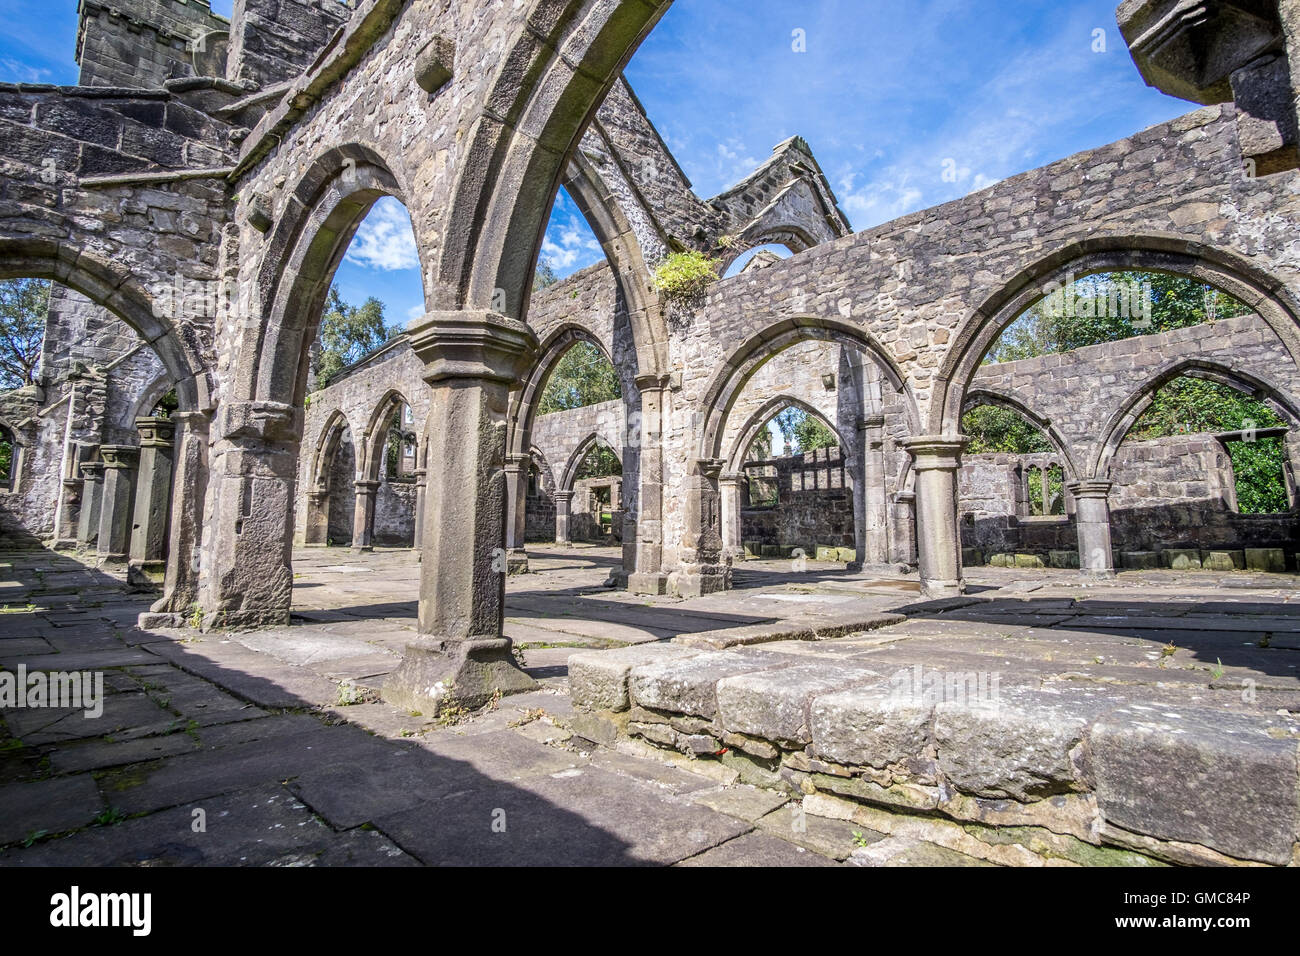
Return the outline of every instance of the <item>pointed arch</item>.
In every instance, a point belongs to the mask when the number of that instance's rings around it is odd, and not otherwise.
[[[377,480],[387,438],[387,425],[394,413],[399,414],[404,407],[412,407],[408,399],[396,388],[389,388],[372,410],[358,453],[358,475],[369,480]],[[419,460],[419,453],[417,448],[417,460]]]
[[[1018,415],[1044,435],[1053,448],[1055,455],[1059,456],[1068,481],[1078,480],[1080,476],[1079,470],[1067,444],[1057,428],[1047,419],[1040,416],[1016,398],[985,387],[977,387],[968,391],[962,410],[963,415],[981,405],[989,405],[1004,408]]]
[[[623,460],[615,446],[604,436],[593,430],[581,441],[569,458],[562,472],[558,489],[565,491],[572,490],[578,471],[587,455],[596,445],[603,445],[608,447],[622,466]]]
[[[1204,379],[1235,388],[1247,394],[1270,401],[1294,427],[1300,426],[1300,405],[1277,386],[1251,373],[1231,368],[1220,363],[1201,359],[1183,359],[1172,363],[1156,373],[1130,395],[1112,415],[1101,432],[1102,437],[1089,464],[1089,476],[1101,478],[1108,475],[1115,455],[1133,425],[1150,405],[1161,388],[1178,378],[1185,376]]]
[[[1021,270],[961,322],[935,380],[940,390],[929,410],[929,431],[957,435],[965,397],[984,356],[1008,326],[1052,289],[1066,286],[1074,279],[1107,272],[1156,272],[1183,276],[1212,285],[1254,310],[1275,332],[1294,360],[1300,365],[1300,302],[1282,281],[1271,276],[1243,258],[1202,243],[1190,242],[1184,237],[1145,235],[1095,237],[1071,243]]]
[[[728,472],[736,472],[743,466],[746,452],[759,433],[773,417],[787,407],[798,408],[825,424],[839,439],[842,448],[845,444],[844,437],[834,423],[830,422],[824,414],[805,401],[790,395],[779,395],[767,401],[748,418],[738,433],[738,438],[729,453],[725,456],[727,464],[724,470]]]

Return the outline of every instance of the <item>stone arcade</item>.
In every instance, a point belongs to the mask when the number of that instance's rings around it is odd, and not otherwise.
[[[1277,410],[1290,464],[1300,450],[1300,0],[1255,3],[1125,0],[1118,20],[1146,81],[1201,106],[1181,118],[864,232],[852,233],[808,144],[795,136],[739,184],[710,200],[697,197],[620,71],[669,0],[556,0],[493,4],[400,0],[238,0],[229,23],[198,0],[127,0],[80,6],[80,86],[0,85],[0,276],[54,280],[39,386],[0,395],[0,428],[16,450],[7,487],[0,488],[0,534],[88,553],[162,592],[139,625],[245,629],[289,623],[295,546],[410,547],[420,556],[419,634],[383,687],[389,703],[434,713],[445,700],[473,706],[532,686],[502,632],[506,572],[528,572],[531,541],[597,539],[622,546],[609,584],[638,594],[698,597],[726,591],[745,557],[808,557],[919,584],[927,599],[963,601],[965,564],[1076,567],[1087,581],[1150,565],[1294,570],[1300,538],[1294,477],[1287,474],[1291,511],[1250,520],[1236,513],[1223,435],[1120,444],[1159,387],[1185,373],[1238,386]],[[574,667],[575,698],[622,729],[677,747],[693,733],[789,764],[810,780],[862,765],[897,769],[906,753],[872,754],[851,732],[880,702],[851,699],[853,680],[812,682],[809,722],[780,733],[736,703],[747,686],[772,680],[667,646]],[[1171,272],[1212,284],[1248,306],[1248,316],[1017,363],[980,364],[999,334],[1032,303],[1074,277],[1115,270]],[[316,391],[308,388],[309,354],[333,272],[365,214],[384,195],[406,204],[419,248],[426,311],[405,333]],[[533,293],[539,238],[559,185],[573,195],[608,260]],[[540,395],[554,366],[577,341],[590,343],[614,365],[622,398],[599,406],[539,416]],[[651,273],[668,252],[698,249],[724,261],[767,242],[788,246],[791,259],[758,258],[687,306],[659,297]],[[1033,458],[964,454],[961,416],[979,401],[1014,409],[1046,434],[1053,450]],[[792,404],[828,423],[840,444],[819,454],[753,463],[745,453],[773,411]],[[413,435],[410,467],[396,480],[382,467],[383,443],[394,414]],[[1030,473],[1064,481],[1061,514],[1026,512]],[[593,483],[577,467],[597,443],[614,450],[622,474]],[[687,707],[665,689],[674,665],[682,682],[716,685],[718,699]],[[1282,842],[1221,848],[1243,858],[1287,863],[1295,826]],[[750,500],[747,473],[762,467],[782,508],[763,510]],[[1089,730],[1099,752],[1123,735],[1105,723]],[[1073,794],[1092,792],[1063,768]]]

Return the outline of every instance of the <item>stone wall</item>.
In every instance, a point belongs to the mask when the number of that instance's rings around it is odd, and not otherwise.
[[[742,492],[742,539],[752,552],[752,544],[777,546],[783,555],[793,548],[800,548],[809,557],[815,557],[818,547],[853,549],[855,545],[853,497],[845,472],[845,459],[841,448],[831,447],[802,454],[753,462],[745,470],[750,477],[750,489],[774,488],[779,496],[776,505],[758,507]]]

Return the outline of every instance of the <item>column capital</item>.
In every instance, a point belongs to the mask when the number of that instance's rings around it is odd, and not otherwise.
[[[240,447],[255,447],[262,444],[271,445],[298,441],[301,437],[304,414],[302,409],[284,403],[263,401],[233,401],[222,405],[217,414],[218,436]]]
[[[151,416],[137,417],[134,423],[140,438],[140,447],[172,447],[175,428],[175,423],[168,418]]]
[[[738,484],[743,481],[747,481],[747,473],[743,472],[727,472],[720,475],[719,480],[725,483],[734,483]]]
[[[969,440],[968,436],[958,435],[956,436],[920,436],[906,439],[901,443],[913,459],[913,466],[916,471],[946,469],[950,470],[959,467],[961,454]]]
[[[537,343],[535,335],[526,323],[489,311],[429,312],[407,328],[413,351],[425,365],[424,380],[431,384],[448,379],[467,378],[512,383],[520,378],[536,355]]]
[[[570,502],[574,494],[574,490],[557,490],[553,492],[553,497],[557,503],[562,501],[566,503]]]
[[[690,473],[699,475],[713,479],[718,479],[725,464],[725,460],[716,458],[702,458],[694,460]]]
[[[104,463],[99,461],[81,462],[79,466],[85,480],[95,481],[102,479],[104,468]]]
[[[874,428],[883,428],[885,419],[883,414],[874,414],[865,416],[858,420],[857,428],[860,432]]]
[[[376,491],[380,484],[379,480],[367,479],[359,479],[354,482],[354,488],[357,493],[362,494],[372,494]]]
[[[636,376],[634,380],[637,388],[639,392],[654,391],[661,391],[667,388],[670,380],[670,376],[665,374],[649,374]]]
[[[136,466],[139,453],[139,446],[129,445],[102,445],[100,451],[104,468],[114,470],[130,469]]]
[[[506,463],[504,467],[507,472],[522,472],[527,470],[531,464],[531,454],[526,453],[522,454],[507,454],[505,458]]]
[[[1102,479],[1088,479],[1071,482],[1066,485],[1067,490],[1076,498],[1107,498],[1113,486],[1113,481]]]

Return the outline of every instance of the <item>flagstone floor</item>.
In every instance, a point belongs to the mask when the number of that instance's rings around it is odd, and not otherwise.
[[[508,579],[506,631],[540,688],[473,714],[427,715],[398,711],[376,693],[415,631],[419,566],[412,551],[305,549],[295,553],[295,612],[290,626],[239,633],[136,629],[135,621],[153,597],[130,592],[120,576],[47,551],[0,552],[0,669],[104,674],[103,714],[9,704],[0,710],[0,865],[365,865],[472,864],[909,865],[982,863],[940,846],[806,814],[787,795],[742,785],[726,766],[664,753],[625,739],[612,749],[574,746],[565,662],[574,652],[670,640],[709,649],[781,638],[801,652],[870,630],[902,640],[1005,642],[1010,634],[1039,635],[1089,605],[1113,632],[1142,645],[1123,661],[1070,660],[1070,669],[1105,681],[1107,666],[1190,687],[1258,678],[1266,706],[1300,712],[1300,579],[1286,575],[1133,573],[1104,588],[1080,589],[1069,572],[977,570],[969,577],[980,604],[940,609],[920,601],[914,578],[851,574],[834,565],[749,562],[737,568],[735,591],[688,601],[633,596],[603,586],[620,556],[614,548],[536,548],[531,553],[532,573]],[[1260,648],[1262,614],[1272,639]],[[1249,640],[1223,639],[1249,630]]]

